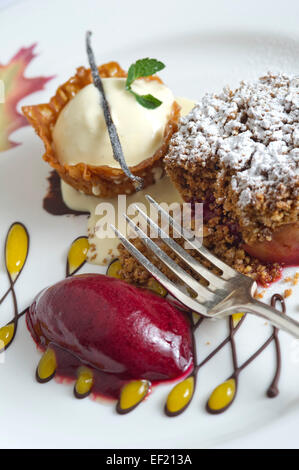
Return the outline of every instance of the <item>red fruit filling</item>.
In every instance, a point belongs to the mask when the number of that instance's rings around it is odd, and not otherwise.
[[[277,262],[289,266],[294,266],[299,264],[299,224],[296,223],[284,225],[273,233],[271,241],[256,242],[256,243],[250,245],[244,245],[244,250],[254,257],[266,262]]]
[[[274,231],[271,241],[256,242],[250,245],[242,243],[242,237],[239,231],[237,223],[229,223],[227,217],[224,218],[222,206],[215,204],[215,198],[209,194],[203,203],[203,221],[206,225],[212,218],[220,218],[219,223],[227,226],[230,234],[234,240],[233,244],[242,248],[251,256],[270,265],[272,263],[278,263],[287,266],[294,266],[299,264],[299,223],[286,224]],[[193,202],[203,202],[194,200]]]

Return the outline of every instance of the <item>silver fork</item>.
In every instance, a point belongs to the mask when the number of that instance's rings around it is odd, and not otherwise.
[[[257,286],[255,281],[233,269],[207,250],[191,231],[181,227],[151,196],[147,195],[146,198],[169,223],[173,230],[182,236],[190,248],[195,250],[223,273],[219,276],[213,273],[192,256],[151,219],[135,204],[135,208],[147,223],[171,250],[198,274],[208,282],[208,287],[203,286],[197,281],[171,258],[138,226],[124,213],[124,217],[140,238],[144,245],[172,271],[177,277],[181,281],[195,293],[194,297],[189,295],[185,288],[173,282],[164,274],[112,225],[111,226],[123,245],[151,274],[155,279],[163,285],[168,292],[186,307],[201,315],[211,318],[222,318],[238,312],[252,313],[267,320],[273,325],[299,338],[299,323],[270,306],[253,298]]]

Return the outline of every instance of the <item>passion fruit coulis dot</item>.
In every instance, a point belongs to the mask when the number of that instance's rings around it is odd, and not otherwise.
[[[232,315],[232,317],[233,327],[235,328],[244,316],[244,313],[240,312],[241,313],[236,313]]]
[[[42,383],[47,382],[53,378],[55,374],[57,366],[56,355],[54,350],[50,347],[48,347],[46,351],[44,353],[39,362],[36,372],[36,377],[38,381]]]
[[[67,260],[67,276],[72,275],[80,269],[86,260],[89,247],[89,243],[87,237],[80,237],[74,240],[69,250]]]
[[[155,279],[154,278],[150,278],[148,282],[146,287],[150,290],[154,292],[162,297],[166,297],[168,293],[166,289]]]
[[[74,387],[74,395],[78,398],[84,398],[89,395],[92,389],[94,382],[94,377],[93,372],[90,368],[83,366],[79,368],[78,373],[78,377]]]
[[[0,329],[0,352],[5,349],[6,349],[13,339],[14,337],[15,331],[15,327],[14,323],[9,323],[9,324],[1,328]]]
[[[109,265],[107,269],[107,275],[114,278],[118,279],[122,279],[121,272],[122,267],[121,263],[119,259],[114,259]]]
[[[184,411],[189,404],[193,396],[195,383],[195,379],[194,376],[191,376],[175,385],[169,394],[167,398],[165,410],[167,415],[171,416],[175,416],[179,414]]]
[[[207,406],[209,412],[214,413],[218,413],[227,408],[231,404],[235,397],[236,389],[236,379],[232,378],[217,386],[214,390],[210,396]]]
[[[7,235],[5,249],[5,257],[6,267],[8,272],[13,280],[18,276],[22,269],[25,263],[27,257],[29,245],[29,236],[27,231],[24,225],[16,221],[10,228]]]
[[[121,391],[119,400],[116,408],[118,413],[122,414],[127,413],[130,411],[142,402],[149,392],[150,388],[150,382],[143,380],[135,380],[137,381],[132,381],[124,385]]]

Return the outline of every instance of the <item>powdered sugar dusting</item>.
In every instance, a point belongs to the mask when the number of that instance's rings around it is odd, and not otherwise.
[[[219,177],[225,172],[231,174],[232,189],[238,194],[238,203],[241,208],[253,203],[258,194],[272,195],[287,187],[294,186],[294,190],[298,187],[299,171],[299,77],[292,77],[285,74],[268,74],[252,84],[243,81],[235,92],[226,87],[220,95],[206,94],[187,116],[181,119],[179,131],[172,137],[168,154],[166,158],[168,161],[175,160],[183,163],[189,160],[196,161],[203,167],[212,158],[219,164]]]

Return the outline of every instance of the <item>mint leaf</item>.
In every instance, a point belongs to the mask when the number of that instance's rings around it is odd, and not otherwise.
[[[146,95],[140,95],[135,92],[131,89],[131,86],[134,81],[139,78],[150,76],[161,70],[165,68],[165,64],[155,59],[145,58],[136,61],[135,63],[130,66],[127,77],[126,84],[126,90],[132,93],[135,97],[138,103],[143,106],[149,109],[154,109],[161,105],[162,102],[150,94]]]
[[[129,69],[127,78],[126,83],[126,89],[130,88],[131,84],[138,78],[150,76],[165,68],[165,64],[155,59],[146,58],[135,61],[135,64],[132,64]]]
[[[139,95],[135,93],[134,94],[138,103],[144,107],[150,109],[154,109],[160,106],[162,103],[161,101],[150,94],[146,95]]]
[[[135,79],[137,78],[135,74],[135,64],[132,64],[129,69],[128,72],[126,83],[126,88],[129,92],[131,87],[131,86]]]

